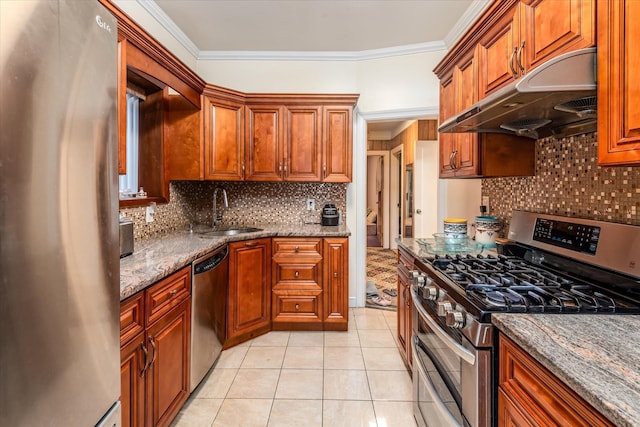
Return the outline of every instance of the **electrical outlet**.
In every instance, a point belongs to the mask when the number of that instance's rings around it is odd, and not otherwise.
[[[308,198],[306,202],[307,210],[312,211],[316,210],[315,209],[315,200],[310,198]]]
[[[485,196],[487,195],[483,196],[482,197],[482,205],[487,207],[487,212],[490,211],[490,201],[489,196]]]
[[[146,223],[149,223],[154,222],[155,209],[156,205],[155,202],[151,202],[149,206],[146,207],[146,212],[145,219]]]

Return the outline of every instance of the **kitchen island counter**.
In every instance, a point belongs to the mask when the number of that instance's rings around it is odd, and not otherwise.
[[[190,232],[186,230],[173,232],[160,236],[136,241],[134,253],[120,260],[120,297],[121,301],[185,266],[189,264],[194,260],[230,242],[270,237],[346,237],[351,234],[346,226],[324,226],[312,224],[302,225],[298,224],[284,225],[260,224],[252,226],[263,230],[230,236],[210,237],[203,237],[198,231]]]
[[[500,330],[613,423],[618,426],[637,426],[640,419],[640,351],[640,315],[538,314],[492,314],[492,321]]]

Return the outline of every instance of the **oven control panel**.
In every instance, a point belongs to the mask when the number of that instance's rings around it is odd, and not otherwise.
[[[601,228],[597,226],[573,223],[537,217],[533,234],[533,240],[572,250],[578,252],[595,255],[600,236]]]

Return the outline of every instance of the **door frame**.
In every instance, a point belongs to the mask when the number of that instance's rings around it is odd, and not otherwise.
[[[402,209],[402,191],[390,191],[391,188],[397,188],[401,189],[402,183],[402,163],[398,158],[398,152],[404,156],[403,144],[393,148],[390,152],[390,171],[389,202],[390,206],[389,223],[390,249],[397,249],[396,238],[402,235],[401,229],[397,220],[402,221],[401,215]]]
[[[370,156],[381,156],[383,159],[383,182],[382,207],[381,211],[383,212],[382,225],[383,236],[382,247],[388,249],[390,241],[389,223],[390,213],[389,203],[390,183],[389,179],[390,161],[390,151],[375,150],[367,151],[367,158]]]
[[[364,307],[366,300],[366,222],[362,220],[366,215],[366,161],[367,141],[366,122],[376,120],[404,120],[428,118],[438,118],[439,112],[439,106],[434,107],[387,111],[368,113],[360,112],[357,104],[353,116],[353,158],[352,171],[353,175],[352,182],[347,185],[347,226],[351,234],[349,249],[349,307]]]

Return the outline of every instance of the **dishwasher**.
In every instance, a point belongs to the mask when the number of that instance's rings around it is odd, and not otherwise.
[[[228,282],[228,249],[227,245],[192,262],[192,315],[191,354],[191,367],[190,392],[194,390],[214,364],[222,349],[226,330],[226,309]]]

